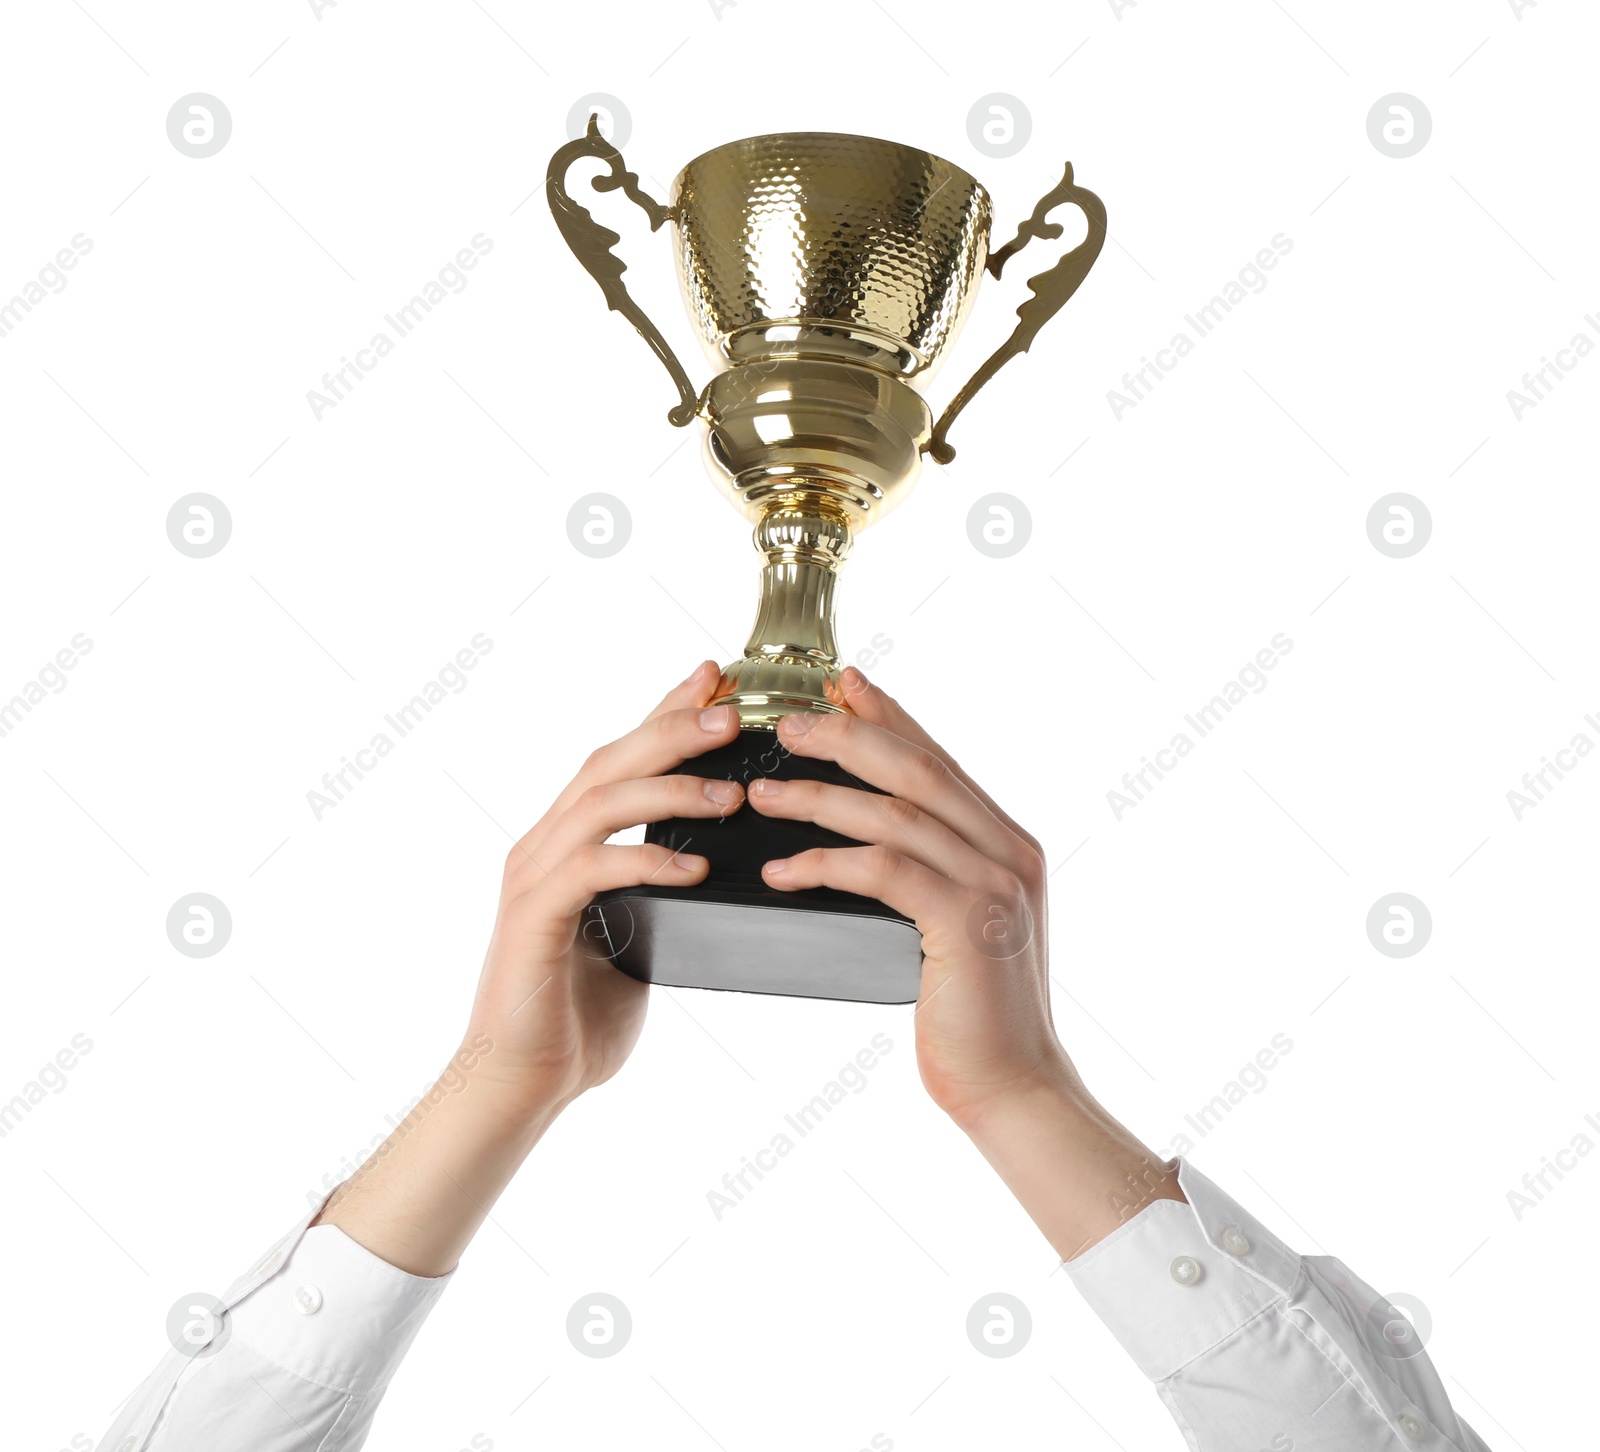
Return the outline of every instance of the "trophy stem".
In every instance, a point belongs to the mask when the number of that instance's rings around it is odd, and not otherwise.
[[[839,653],[834,621],[834,595],[838,572],[851,549],[851,521],[846,511],[823,491],[802,488],[770,499],[754,530],[754,543],[764,557],[757,614],[742,660],[725,667],[718,703],[736,705],[743,729],[774,729],[780,717],[795,711],[839,711]]]

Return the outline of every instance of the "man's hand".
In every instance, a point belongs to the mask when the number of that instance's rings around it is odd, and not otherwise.
[[[508,853],[498,914],[481,977],[468,1034],[484,1033],[496,1044],[482,1071],[532,1110],[549,1103],[562,1104],[615,1074],[637,1040],[645,1015],[648,987],[616,969],[579,932],[584,907],[599,892],[653,881],[678,888],[700,882],[709,869],[705,858],[649,844],[607,845],[607,837],[626,828],[674,817],[717,818],[739,809],[745,794],[737,782],[662,773],[690,758],[734,740],[739,728],[733,708],[703,706],[719,675],[709,660],[664,698],[639,727],[593,753],[543,817]]]
[[[1046,869],[1040,846],[894,701],[851,667],[842,677],[843,696],[854,714],[790,714],[779,723],[779,741],[794,754],[832,760],[888,796],[817,782],[759,779],[750,785],[749,806],[765,815],[810,820],[868,845],[850,848],[816,848],[765,865],[765,881],[781,890],[825,886],[873,897],[913,919],[922,934],[924,959],[916,1022],[917,1061],[927,1091],[990,1160],[1064,1259],[1079,1254],[1153,1197],[1182,1198],[1174,1175],[1089,1096],[1056,1034],[1050,1011],[1046,922]]]
[[[797,755],[830,759],[888,796],[817,782],[760,778],[751,784],[750,806],[765,815],[809,820],[871,845],[854,848],[818,848],[767,864],[764,880],[780,890],[826,886],[876,898],[913,918],[922,934],[924,959],[916,1038],[919,1070],[933,1100],[961,1124],[979,1115],[998,1096],[1060,1075],[1067,1061],[1051,1025],[1046,965],[1045,866],[1039,846],[895,701],[851,669],[841,683],[853,715],[795,714],[782,718],[780,743]]]
[[[719,678],[715,664],[707,660],[668,694],[637,729],[594,752],[544,816],[508,855],[497,917],[463,1046],[435,1087],[369,1160],[324,1204],[318,1222],[337,1226],[379,1257],[415,1275],[436,1276],[450,1270],[523,1160],[561,1109],[581,1092],[612,1077],[627,1057],[641,1030],[649,990],[613,966],[579,936],[583,909],[597,892],[655,880],[679,887],[699,882],[709,870],[706,860],[651,845],[607,844],[616,831],[674,816],[715,818],[739,808],[744,794],[738,783],[659,774],[738,735],[734,710],[704,705]]]

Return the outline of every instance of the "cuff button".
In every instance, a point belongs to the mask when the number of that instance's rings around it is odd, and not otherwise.
[[[1421,1441],[1425,1430],[1423,1423],[1416,1417],[1408,1413],[1404,1413],[1398,1418],[1401,1429],[1407,1437],[1414,1441]]]
[[[1232,1256],[1241,1257],[1248,1253],[1251,1248],[1249,1240],[1238,1226],[1228,1226],[1221,1231],[1220,1242],[1223,1249]]]
[[[1181,1286],[1189,1287],[1198,1283],[1202,1277],[1202,1267],[1193,1257],[1183,1256],[1173,1260],[1170,1269],[1171,1278]]]
[[[300,1285],[293,1293],[293,1301],[296,1309],[303,1314],[310,1315],[317,1313],[323,1305],[323,1297],[320,1289],[313,1285]]]

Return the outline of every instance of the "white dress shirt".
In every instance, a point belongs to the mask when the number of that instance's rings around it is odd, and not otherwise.
[[[1484,1442],[1457,1416],[1409,1321],[1333,1258],[1298,1256],[1201,1174],[1180,1160],[1179,1181],[1189,1203],[1155,1200],[1065,1268],[1081,1293],[1157,1389],[1193,1452],[1489,1452]],[[330,1225],[308,1229],[312,1211],[227,1290],[218,1324],[219,1350],[172,1350],[127,1402],[98,1448],[106,1452],[350,1452],[365,1443],[375,1410],[414,1337],[451,1277],[417,1278],[386,1263]]]

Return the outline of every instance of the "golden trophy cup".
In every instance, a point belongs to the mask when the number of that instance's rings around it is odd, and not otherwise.
[[[715,484],[752,524],[762,565],[758,613],[742,658],[724,667],[716,702],[736,707],[742,730],[734,744],[684,764],[697,775],[808,777],[874,790],[830,763],[791,756],[776,742],[775,723],[790,711],[846,712],[834,618],[835,582],[856,534],[897,508],[913,488],[924,452],[949,463],[948,428],[975,393],[1036,336],[1081,284],[1104,245],[1106,216],[1099,198],[1074,184],[1072,164],[1005,245],[990,252],[991,198],[975,177],[933,154],[893,142],[839,133],[784,133],[730,142],[693,160],[679,172],[665,207],[649,197],[591,116],[587,132],[553,154],[546,191],[556,225],[613,310],[624,314],[662,362],[680,395],[667,417],[677,427],[702,419],[705,459]],[[647,982],[884,1003],[911,1003],[918,995],[922,946],[914,924],[882,903],[829,888],[779,894],[759,875],[765,861],[814,847],[859,845],[815,825],[768,818],[744,808],[718,823],[677,819],[649,827],[646,840],[707,856],[711,873],[695,888],[635,887],[601,895],[589,909],[584,936],[621,969]],[[671,222],[683,298],[715,374],[698,393],[665,339],[628,294],[613,247],[621,241],[566,191],[565,176],[584,157],[607,165],[591,184],[598,193],[618,190],[645,212],[653,231]],[[995,276],[1028,242],[1062,235],[1047,213],[1070,202],[1089,223],[1086,238],[1029,282],[1015,330],[956,394],[936,423],[921,391],[964,324],[983,271]]]

